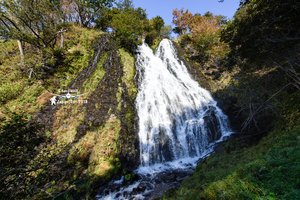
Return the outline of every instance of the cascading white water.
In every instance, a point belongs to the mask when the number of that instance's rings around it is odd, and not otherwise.
[[[145,43],[138,48],[139,54],[137,58],[138,83],[139,88],[136,100],[136,107],[139,119],[139,127],[140,157],[141,167],[144,169],[153,166],[158,163],[170,162],[190,158],[199,158],[206,150],[209,144],[220,139],[231,132],[229,127],[227,118],[218,107],[208,91],[200,87],[198,83],[191,78],[184,63],[178,59],[175,48],[170,40],[162,40],[154,55],[151,49]]]
[[[130,185],[123,185],[123,177],[119,180],[111,182],[114,189],[106,191],[104,195],[97,195],[98,199],[112,200],[119,199],[150,199],[166,185],[172,185],[172,182],[178,182],[177,178],[171,180],[161,180],[177,173],[179,177],[183,178],[190,173],[199,158],[203,158],[213,151],[213,144],[224,139],[224,137],[231,134],[227,118],[218,107],[208,91],[200,87],[198,83],[191,78],[184,63],[178,59],[175,48],[170,40],[164,39],[159,45],[155,53],[145,44],[138,47],[138,53],[136,65],[138,78],[138,92],[136,100],[136,107],[139,120],[140,166],[135,172],[139,175],[140,179]]]

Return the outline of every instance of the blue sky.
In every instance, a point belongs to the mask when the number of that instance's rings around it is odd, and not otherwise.
[[[220,14],[232,18],[239,5],[240,0],[226,0],[222,3],[219,3],[218,0],[133,0],[134,7],[141,7],[146,10],[149,19],[156,16],[161,16],[164,20],[166,25],[172,25],[172,13],[173,9],[182,9],[180,8],[188,9],[192,14],[198,13],[203,14],[207,11],[209,11],[216,15],[216,14]]]

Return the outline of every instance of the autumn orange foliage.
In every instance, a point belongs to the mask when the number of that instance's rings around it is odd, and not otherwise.
[[[189,28],[191,32],[196,34],[207,33],[215,33],[218,31],[219,27],[217,19],[216,19],[212,17],[204,17],[197,15],[195,16],[193,16],[193,17],[189,24]]]
[[[214,15],[208,12],[203,15],[197,14],[194,15],[187,10],[181,9],[174,9],[173,12],[173,23],[175,24],[177,29],[181,30],[184,35],[188,32],[188,33],[184,38],[189,38],[188,40],[198,51],[203,57],[215,58],[224,56],[227,50],[227,46],[224,43],[220,42],[219,34],[220,24],[222,24],[223,16],[219,15]]]
[[[188,11],[188,8],[185,12],[184,9],[177,10],[179,9],[174,9],[176,10],[173,10],[173,22],[176,26],[177,27],[185,32],[189,30],[193,33],[201,34],[202,33],[215,33],[219,28],[218,16],[214,17],[212,16],[208,16],[194,15]]]
[[[187,31],[189,27],[190,22],[193,17],[193,16],[188,10],[188,8],[184,13],[184,10],[183,9],[177,10],[179,9],[175,9],[174,11],[173,9],[173,22],[176,26],[177,27],[182,30],[183,30],[183,32]]]

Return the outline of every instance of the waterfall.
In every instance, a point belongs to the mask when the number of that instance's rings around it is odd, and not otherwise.
[[[210,144],[231,133],[227,118],[217,106],[216,103],[208,91],[200,87],[198,83],[191,78],[184,63],[178,59],[176,50],[170,40],[164,39],[159,45],[155,53],[145,43],[139,46],[136,65],[138,74],[138,92],[136,100],[136,107],[139,120],[139,129],[138,133],[140,148],[140,158],[141,168],[144,170],[158,164],[173,162],[180,160],[182,164],[201,156],[206,152]]]
[[[190,175],[198,160],[205,157],[211,153],[216,142],[221,141],[231,134],[228,122],[227,116],[223,114],[221,110],[208,91],[200,87],[198,83],[191,78],[184,63],[178,59],[176,50],[170,40],[164,39],[159,45],[155,53],[145,43],[138,47],[138,53],[136,65],[138,80],[138,91],[135,104],[139,119],[138,123],[139,127],[138,134],[139,138],[140,160],[140,165],[135,172],[139,176],[139,180],[127,185],[123,182],[124,176],[119,180],[112,180],[109,185],[110,189],[105,190],[103,195],[97,195],[98,199],[112,200],[117,199],[153,199],[167,189],[176,185],[188,175]]]

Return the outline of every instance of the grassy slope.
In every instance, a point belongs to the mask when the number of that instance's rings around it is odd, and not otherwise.
[[[0,117],[3,121],[6,118],[10,118],[10,112],[22,113],[26,113],[27,117],[30,118],[32,113],[36,112],[41,106],[41,99],[37,99],[42,92],[43,88],[42,84],[39,80],[34,82],[27,79],[24,75],[26,72],[22,66],[19,63],[20,58],[19,57],[16,41],[10,41],[0,40],[0,47],[1,51],[0,56],[0,105]]]
[[[227,150],[222,153],[215,154],[206,159],[203,163],[199,164],[192,177],[185,179],[178,191],[169,191],[163,199],[300,199],[300,162],[300,126],[296,126],[291,129],[282,126],[277,128],[261,140],[257,145],[241,148],[237,147],[240,141],[238,139],[223,144]],[[230,150],[233,146],[236,149]]]
[[[62,198],[72,199],[74,195],[88,198],[93,181],[105,180],[120,170],[120,162],[116,156],[118,152],[121,122],[118,116],[122,107],[127,106],[126,121],[132,122],[134,116],[131,107],[121,98],[122,90],[128,92],[131,100],[135,100],[136,90],[133,82],[134,70],[134,57],[120,48],[120,53],[124,74],[120,78],[127,89],[118,88],[118,93],[112,94],[120,108],[113,114],[110,108],[106,115],[109,116],[99,128],[90,123],[85,124],[86,108],[82,105],[65,105],[56,110],[52,129],[38,134],[43,139],[27,148],[22,152],[24,160],[24,166],[17,166],[30,169],[37,165],[39,169],[21,175],[20,180],[16,180],[14,175],[7,177],[3,183],[6,187],[12,181],[15,197],[22,199],[27,196],[31,199]],[[7,138],[4,128],[9,127],[13,129],[22,122],[23,126],[32,119],[37,112],[48,103],[51,97],[46,90],[56,93],[58,89],[65,89],[88,64],[94,53],[93,46],[97,37],[101,35],[99,31],[72,26],[65,36],[65,55],[64,64],[59,66],[56,73],[42,82],[35,79],[27,80],[28,73],[22,69],[27,67],[18,64],[19,57],[15,41],[1,41],[0,48],[6,50],[1,53],[0,71],[1,75],[0,82],[0,117],[1,121],[0,128],[1,138]],[[94,73],[85,81],[81,90],[92,94],[107,72],[103,67],[103,63],[106,57],[104,52]],[[23,141],[18,145],[17,150],[2,147],[3,152],[10,152],[17,155],[24,146]],[[88,126],[88,130],[81,138],[76,139],[80,125]],[[11,132],[14,140],[16,134],[27,136],[26,130],[20,129],[19,133]],[[101,103],[97,103],[94,109],[103,110]],[[12,164],[6,168],[5,173],[16,167]],[[6,188],[2,188],[0,192],[7,195]],[[38,189],[30,191],[30,185]],[[29,54],[29,51],[25,47],[25,53]]]
[[[0,54],[0,108],[0,118],[9,118],[9,113],[14,112],[18,114],[22,112],[31,115],[38,111],[50,98],[50,96],[46,94],[47,90],[53,92],[60,88],[66,88],[69,83],[75,78],[77,73],[84,67],[87,66],[91,57],[93,52],[92,48],[93,42],[101,33],[101,32],[94,30],[90,30],[72,26],[65,37],[66,58],[63,65],[59,67],[54,75],[43,81],[41,81],[34,79],[28,79],[29,72],[28,68],[32,65],[36,64],[38,66],[39,55],[37,52],[33,52],[28,45],[25,45],[25,62],[22,66],[19,61],[20,59],[16,41],[8,40],[0,40],[0,48],[3,50]]]

